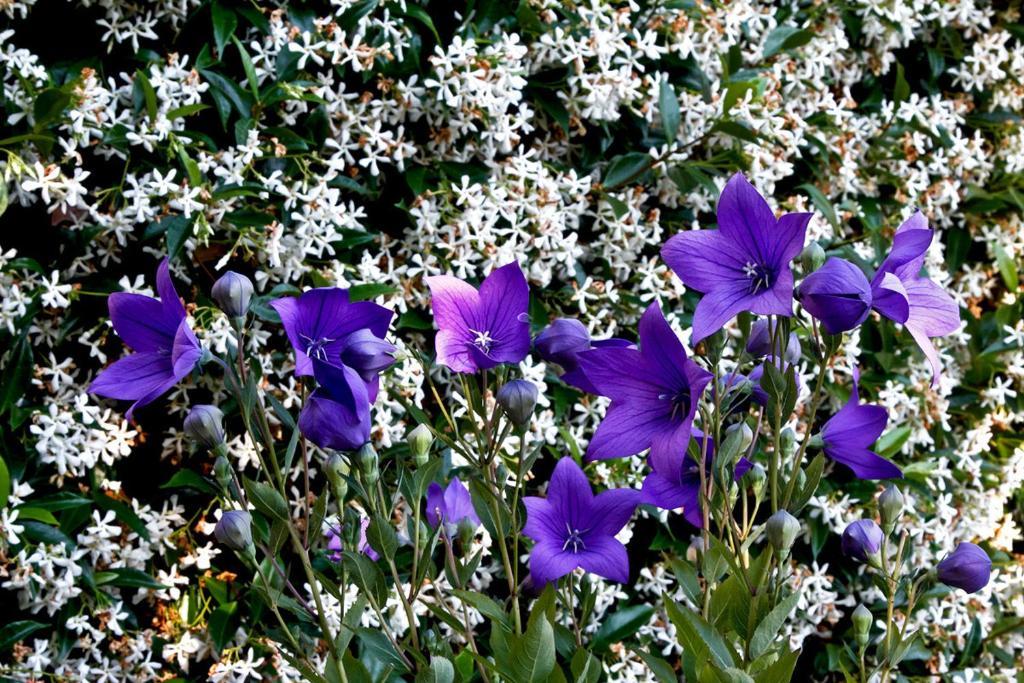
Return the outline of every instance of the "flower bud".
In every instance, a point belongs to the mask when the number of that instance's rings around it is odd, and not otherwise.
[[[231,510],[223,513],[214,530],[214,535],[218,542],[236,551],[245,551],[252,545],[251,516],[247,511],[239,510]]]
[[[199,404],[192,406],[183,423],[183,430],[188,437],[199,446],[208,450],[212,450],[224,444],[225,436],[222,425],[223,417],[222,411],[215,406]]]
[[[363,380],[368,382],[373,381],[377,374],[391,366],[394,362],[394,355],[397,349],[394,345],[376,336],[367,327],[354,332],[347,337],[341,349],[341,359],[343,363],[357,372]]]
[[[795,432],[790,428],[788,427],[783,429],[780,435],[780,443],[782,452],[788,456],[790,456],[795,453],[796,443],[797,440]]]
[[[250,279],[244,275],[231,271],[226,271],[214,284],[211,291],[212,297],[224,313],[233,318],[242,318],[247,314],[254,291],[254,286]]]
[[[357,458],[363,475],[367,482],[371,484],[375,483],[379,476],[379,459],[376,451],[370,443],[365,443],[359,450],[357,454]]]
[[[746,489],[750,489],[759,501],[764,492],[767,479],[767,474],[765,468],[759,463],[753,463],[750,468],[746,471],[741,479],[740,485]]]
[[[343,476],[345,469],[345,464],[344,459],[339,453],[332,453],[325,465],[325,475],[339,503],[344,499],[345,493],[347,493],[347,483]]]
[[[232,482],[232,477],[230,464],[226,457],[222,455],[216,458],[214,465],[214,471],[216,479],[223,488],[229,489]]]
[[[799,286],[797,296],[804,309],[820,322],[828,333],[834,335],[856,328],[868,317],[872,303],[871,285],[859,267],[843,259],[831,257],[823,267],[807,276]]]
[[[772,348],[772,339],[774,326],[769,325],[768,320],[762,318],[754,322],[751,328],[746,347],[747,352],[756,358],[760,358],[777,355]],[[789,336],[783,357],[787,364],[795,364],[801,359],[801,348],[799,338],[795,332],[791,332]]]
[[[407,442],[415,462],[419,466],[426,465],[433,442],[433,438],[431,430],[425,424],[420,424],[407,435]]]
[[[590,348],[591,338],[587,328],[578,320],[570,318],[559,318],[555,320],[536,337],[534,345],[541,357],[546,361],[556,363],[564,368],[575,367],[576,359],[576,354]]]
[[[880,495],[878,499],[878,506],[881,522],[882,529],[886,535],[892,534],[898,521],[902,514],[904,506],[904,497],[895,485],[889,485]]]
[[[961,542],[955,550],[937,565],[937,574],[939,581],[949,586],[962,589],[968,593],[974,593],[985,587],[989,582],[992,564],[986,552],[975,544],[968,542]]]
[[[859,604],[852,614],[852,619],[856,641],[859,647],[863,649],[868,644],[873,617],[871,613],[863,604]]]
[[[819,269],[825,263],[826,257],[825,251],[818,242],[811,240],[804,248],[798,256],[800,262],[804,273],[808,274]]]
[[[842,551],[847,556],[862,562],[867,562],[873,565],[877,563],[879,553],[883,539],[883,532],[874,521],[865,519],[856,521],[848,525],[843,532],[841,542]]]
[[[729,426],[726,430],[727,438],[736,432],[740,432],[740,438],[739,447],[741,453],[747,451],[753,441],[753,431],[746,422],[740,422]]]
[[[538,399],[538,388],[532,383],[523,379],[518,379],[508,382],[499,389],[496,395],[497,402],[502,407],[510,421],[517,427],[522,427],[528,424],[533,413]]]
[[[785,509],[779,509],[766,521],[766,531],[769,542],[779,555],[780,560],[786,559],[801,529],[799,521]]]

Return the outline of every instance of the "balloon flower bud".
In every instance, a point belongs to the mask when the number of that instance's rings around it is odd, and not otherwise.
[[[217,481],[224,489],[229,489],[232,482],[232,477],[230,464],[226,457],[222,455],[216,458],[214,465],[214,473]]]
[[[564,368],[575,366],[577,353],[589,349],[591,345],[591,337],[586,327],[578,320],[570,318],[557,318],[536,337],[534,345],[539,354],[545,361],[557,363]]]
[[[345,469],[345,462],[343,457],[337,453],[332,453],[325,465],[325,475],[339,503],[344,499],[345,493],[347,493],[347,483],[343,476]]]
[[[859,604],[852,614],[852,619],[854,630],[855,639],[859,647],[863,649],[868,644],[873,617],[871,613],[863,604]]]
[[[780,560],[784,560],[789,556],[789,552],[800,532],[800,522],[786,510],[780,509],[769,518],[766,523],[766,531],[769,542],[779,555]]]
[[[236,551],[246,551],[252,546],[251,515],[246,511],[238,510],[231,510],[223,513],[214,530],[214,535],[218,542]]]
[[[192,406],[183,423],[183,429],[188,438],[199,446],[208,450],[213,450],[225,443],[225,436],[222,424],[223,420],[223,412],[215,406],[199,404]]]
[[[499,389],[496,395],[497,402],[503,409],[511,422],[518,427],[522,427],[528,424],[537,403],[539,393],[537,387],[529,381],[521,379],[509,381]]]
[[[874,565],[878,563],[878,556],[883,539],[883,532],[873,520],[858,520],[848,525],[842,534],[841,545],[844,554],[856,560]]]
[[[431,430],[425,424],[420,424],[411,431],[407,437],[407,442],[414,460],[418,466],[426,465],[433,442],[433,438]]]
[[[375,483],[379,476],[379,459],[376,451],[372,445],[367,443],[360,448],[357,454],[357,458],[363,475],[367,482],[371,484]]]
[[[992,564],[986,552],[975,544],[968,542],[961,542],[955,550],[937,565],[937,574],[939,581],[949,586],[962,589],[968,593],[974,593],[985,587],[989,582]]]
[[[767,474],[765,468],[759,463],[753,463],[750,468],[746,471],[741,479],[740,483],[742,487],[750,489],[754,494],[756,499],[760,500],[764,492],[767,479]]]
[[[795,433],[792,429],[787,427],[780,434],[780,443],[782,452],[788,456],[791,456],[795,451],[797,439]]]
[[[226,271],[214,284],[211,291],[211,295],[223,312],[233,318],[242,318],[247,314],[254,291],[254,287],[252,281],[244,275],[231,271]]]
[[[866,319],[871,309],[872,301],[871,285],[859,267],[843,259],[832,257],[823,267],[807,276],[799,286],[798,297],[804,309],[820,322],[828,333],[834,335],[856,328]]]
[[[364,381],[369,382],[373,381],[377,374],[391,366],[394,362],[394,355],[397,349],[394,345],[376,336],[367,327],[354,332],[347,337],[341,349],[341,360],[344,364],[357,372]]]
[[[767,319],[762,318],[754,322],[751,328],[746,347],[747,352],[753,356],[759,358],[779,355],[772,349],[772,339],[774,326],[770,325]],[[787,340],[786,347],[783,354],[783,358],[787,364],[794,364],[800,361],[801,353],[801,347],[798,335],[792,331]]]
[[[888,535],[892,534],[902,514],[904,507],[904,498],[899,489],[895,485],[891,485],[882,492],[878,499],[878,507],[884,533]]]
[[[753,441],[753,431],[746,422],[740,422],[729,426],[726,430],[727,438],[738,431],[739,435],[739,447],[741,453],[747,451]]]
[[[808,274],[819,269],[825,263],[826,257],[825,251],[818,242],[813,240],[804,247],[798,257],[805,274]]]

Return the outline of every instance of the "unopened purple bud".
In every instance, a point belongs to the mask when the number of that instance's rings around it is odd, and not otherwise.
[[[211,295],[223,312],[234,318],[242,318],[247,314],[254,291],[253,283],[247,276],[231,271],[226,271],[214,284],[211,290]]]
[[[225,438],[222,424],[223,414],[220,409],[212,405],[199,404],[192,406],[183,423],[183,431],[191,440],[201,447],[209,450],[213,450],[224,444]]]
[[[871,287],[866,277],[859,267],[841,258],[832,257],[819,269],[807,276],[799,286],[798,297],[805,310],[821,322],[827,332],[834,335],[856,328],[866,319],[870,311],[872,302]]]
[[[218,542],[236,551],[242,551],[247,549],[252,545],[251,516],[247,511],[237,510],[231,510],[223,513],[214,530],[214,535]]]
[[[576,365],[576,354],[590,348],[591,338],[587,328],[578,320],[570,318],[557,318],[537,336],[534,343],[539,354],[546,361],[556,363],[564,368],[570,369]]]
[[[869,562],[878,555],[883,539],[883,533],[880,527],[872,520],[865,519],[856,521],[848,525],[842,534],[841,545],[843,553],[847,556],[862,562]]]
[[[343,363],[357,372],[364,381],[372,381],[377,374],[391,366],[394,362],[394,355],[397,349],[394,345],[376,336],[368,328],[363,328],[348,336],[341,350],[341,359]]]
[[[769,325],[768,320],[763,318],[753,322],[746,346],[746,351],[753,356],[759,358],[776,355],[772,349],[772,331],[774,327]],[[801,349],[799,339],[796,333],[791,332],[788,339],[783,359],[789,364],[794,364],[800,361]]]
[[[955,550],[937,565],[937,574],[939,581],[949,586],[961,589],[969,593],[974,593],[985,587],[989,582],[992,564],[990,559],[985,551],[975,544],[968,542],[961,542]]]
[[[521,379],[509,381],[499,389],[496,395],[496,399],[514,425],[521,427],[528,423],[534,411],[539,395],[537,387],[531,382]]]

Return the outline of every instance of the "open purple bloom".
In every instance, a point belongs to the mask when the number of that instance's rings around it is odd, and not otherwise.
[[[887,410],[881,406],[860,404],[858,393],[857,375],[855,371],[853,388],[848,402],[824,424],[820,434],[826,456],[850,468],[858,479],[872,479],[902,478],[902,471],[891,462],[870,450],[870,446],[879,438],[887,422]]]
[[[481,284],[479,291],[467,283],[451,276],[436,276],[425,278],[432,295],[431,305],[438,329],[435,341],[438,362],[456,372],[472,373],[506,363],[518,363],[526,357],[530,348],[530,333],[528,317],[529,287],[519,264],[514,262],[493,270]]]
[[[694,313],[692,344],[697,343],[720,329],[736,314],[746,311],[761,315],[792,315],[793,276],[789,263],[802,250],[807,223],[812,213],[788,213],[777,219],[766,201],[740,172],[728,181],[720,197],[717,212],[719,230],[702,230],[679,233],[668,240],[662,249],[662,257],[687,287],[705,293]]]
[[[879,553],[884,536],[880,527],[871,519],[862,519],[851,523],[844,529],[841,539],[842,550],[845,555],[861,562],[866,562],[872,557]]]
[[[650,448],[652,465],[662,460],[673,464],[678,456],[685,453],[690,437],[690,430],[700,397],[713,376],[689,359],[681,343],[666,320],[658,304],[652,303],[639,322],[640,348],[596,348],[580,353],[578,357],[581,369],[600,394],[611,398],[611,405],[588,446],[586,457],[588,461],[628,456]]]
[[[528,514],[523,533],[536,541],[530,555],[530,571],[534,582],[539,585],[554,581],[579,568],[614,581],[623,582],[628,581],[629,565],[625,546],[614,537],[628,522],[639,501],[640,492],[630,489],[611,489],[594,496],[585,474],[571,458],[563,457],[556,465],[547,490],[547,498],[525,497],[523,501]]]
[[[871,287],[860,268],[846,260],[831,256],[821,268],[807,276],[801,283],[798,290],[798,297],[805,310],[822,323],[829,334],[836,334],[856,328],[867,318],[871,308],[872,298]]]
[[[427,522],[436,529],[443,522],[445,533],[450,536],[454,534],[461,522],[467,522],[474,528],[478,527],[481,522],[473,506],[469,492],[459,479],[453,478],[444,490],[438,483],[431,483],[427,490],[426,513]]]
[[[386,335],[392,315],[391,311],[372,302],[350,302],[348,290],[337,288],[319,288],[306,291],[298,297],[285,297],[274,300],[270,304],[279,314],[289,340],[295,352],[295,374],[299,376],[314,375],[314,358],[332,364],[341,364],[342,352],[350,343],[350,336],[364,329],[369,329],[375,337],[383,339]]]
[[[959,309],[953,298],[938,285],[920,274],[934,233],[929,227],[923,214],[918,210],[897,229],[892,248],[871,282],[874,309],[890,320],[903,324],[924,353],[933,370],[933,386],[937,383],[941,370],[938,354],[930,338],[944,336],[957,330],[960,324]]]
[[[627,348],[635,346],[626,339],[612,338],[601,340],[592,340],[587,329],[580,321],[570,318],[557,318],[536,337],[534,344],[541,357],[546,361],[560,365],[565,373],[561,375],[562,382],[588,393],[599,393],[578,365],[578,354],[592,348]]]
[[[974,593],[985,587],[989,582],[992,564],[986,552],[978,546],[969,542],[961,542],[955,550],[937,565],[937,574],[939,581],[947,585],[964,590],[968,593]]]
[[[199,362],[202,356],[201,346],[188,324],[186,312],[170,277],[168,261],[165,257],[160,263],[157,273],[157,288],[159,299],[133,293],[115,292],[108,297],[108,307],[114,329],[124,342],[135,352],[116,361],[104,369],[90,385],[89,391],[103,397],[135,401],[125,415],[130,420],[135,409],[152,402],[188,375]]]
[[[700,505],[700,475],[698,462],[688,454],[685,443],[684,448],[670,457],[648,460],[652,471],[645,477],[642,485],[640,502],[668,510],[676,510],[681,508],[685,519],[699,529],[703,523]],[[705,470],[709,473],[715,449],[714,440],[708,436],[707,440],[699,430],[693,429],[692,434],[696,441],[696,448],[705,454]]]

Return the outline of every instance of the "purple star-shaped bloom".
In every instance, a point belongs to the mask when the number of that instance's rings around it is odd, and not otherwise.
[[[104,369],[90,385],[89,391],[103,397],[135,401],[125,415],[130,420],[135,409],[152,402],[189,374],[202,358],[202,348],[188,324],[186,312],[170,277],[168,261],[165,257],[160,263],[157,273],[158,299],[133,293],[115,292],[108,297],[108,307],[114,329],[124,342],[135,352],[116,361]]]
[[[427,490],[426,513],[427,522],[436,529],[443,521],[445,531],[449,536],[454,534],[459,524],[465,521],[471,524],[475,528],[479,526],[481,522],[473,506],[471,497],[469,492],[459,479],[453,478],[444,489],[437,483],[431,483]]]
[[[736,173],[727,183],[720,197],[717,212],[719,230],[702,230],[679,233],[668,240],[662,249],[662,257],[687,287],[705,293],[694,313],[692,343],[697,343],[720,329],[736,314],[746,311],[761,315],[791,315],[794,279],[789,263],[802,250],[807,223],[812,213],[789,213],[777,219],[765,200],[741,173]]]
[[[933,371],[932,385],[937,384],[941,369],[939,356],[930,338],[943,336],[958,330],[960,323],[959,309],[953,298],[938,285],[926,277],[920,276],[926,254],[934,235],[922,213],[918,211],[900,225],[895,234],[892,248],[871,282],[874,309],[890,320],[904,325],[928,359]]]
[[[843,408],[829,419],[822,428],[820,434],[826,456],[850,468],[858,479],[877,479],[902,478],[902,471],[891,462],[870,450],[870,446],[879,438],[887,422],[887,410],[881,406],[860,404],[858,392],[858,374],[855,369],[853,387],[850,398]]]
[[[614,581],[624,582],[628,580],[629,564],[625,546],[614,537],[628,522],[639,501],[640,492],[630,489],[611,489],[594,496],[585,474],[571,458],[563,457],[556,465],[547,490],[547,498],[525,497],[523,501],[527,511],[527,519],[522,532],[535,541],[530,557],[530,571],[534,582],[541,585],[554,581],[580,567],[587,571]]]
[[[578,357],[579,353],[594,348],[629,348],[635,346],[626,339],[612,338],[601,340],[592,340],[587,329],[580,321],[570,318],[557,318],[535,338],[534,346],[545,361],[556,363],[562,367],[563,371],[561,378],[563,382],[588,393],[599,393],[579,366]]]
[[[577,358],[584,373],[600,394],[611,398],[611,405],[588,446],[586,459],[590,461],[633,455],[649,448],[652,465],[662,460],[671,463],[686,450],[698,402],[712,375],[688,358],[682,345],[664,317],[658,303],[652,303],[639,322],[640,348],[597,348],[580,353]]]
[[[298,424],[303,435],[322,448],[349,450],[357,449],[368,440],[370,429],[369,405],[376,399],[379,383],[377,373],[389,364],[384,357],[392,346],[383,340],[393,314],[390,310],[371,302],[350,302],[348,291],[340,288],[320,288],[307,291],[298,297],[284,297],[270,303],[279,314],[296,356],[296,376],[313,375],[319,386],[308,398],[300,414]]]
[[[435,342],[438,362],[456,372],[472,373],[506,363],[518,363],[526,357],[530,348],[530,334],[528,316],[529,286],[518,264],[514,262],[493,270],[481,284],[479,291],[466,282],[448,275],[427,277],[426,281],[431,291],[431,304],[438,330]]]

